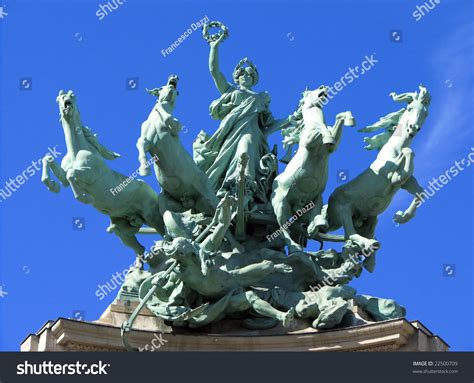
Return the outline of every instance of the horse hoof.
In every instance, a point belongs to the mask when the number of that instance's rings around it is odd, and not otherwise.
[[[355,243],[361,250],[364,255],[369,256],[369,255],[374,253],[381,247],[381,243],[378,241],[374,239],[368,239],[361,236],[357,234],[349,236],[351,237],[348,238]]]
[[[50,189],[50,191],[54,193],[58,193],[60,192],[60,188],[59,184],[55,183],[54,183]]]
[[[52,180],[48,179],[42,179],[42,181],[47,187],[49,191],[55,193],[59,193],[60,191],[60,185],[56,182]]]
[[[380,249],[381,247],[381,243],[379,241],[375,240],[371,240],[368,247],[368,250],[372,250],[375,251]]]

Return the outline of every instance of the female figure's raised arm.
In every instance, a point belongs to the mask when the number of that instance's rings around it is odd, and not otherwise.
[[[224,75],[220,70],[219,66],[218,53],[218,47],[222,41],[226,37],[223,33],[216,41],[210,42],[209,67],[210,72],[212,76],[217,88],[221,94],[225,93],[229,88],[231,86],[226,79]]]

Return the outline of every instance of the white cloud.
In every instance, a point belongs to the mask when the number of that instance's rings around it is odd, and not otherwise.
[[[473,101],[471,68],[473,49],[473,27],[471,22],[461,25],[444,39],[440,41],[438,50],[434,52],[430,60],[433,68],[434,79],[438,80],[429,89],[432,95],[432,103],[430,107],[430,114],[415,144],[416,149],[417,177],[422,180],[430,179],[441,171],[450,166],[453,159],[464,155],[472,143],[473,127],[474,123],[472,116]]]

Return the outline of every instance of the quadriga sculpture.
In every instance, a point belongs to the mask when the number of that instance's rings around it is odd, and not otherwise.
[[[70,90],[66,93],[61,90],[57,98],[57,102],[59,106],[60,118],[64,132],[67,150],[60,167],[51,155],[47,155],[43,159],[42,181],[51,192],[59,193],[60,185],[51,178],[51,169],[54,174],[65,187],[70,186],[76,199],[83,203],[90,204],[102,213],[110,216],[111,224],[107,230],[116,234],[126,246],[132,248],[137,255],[143,254],[145,249],[137,240],[135,236],[144,223],[153,228],[160,234],[164,234],[164,226],[159,207],[159,197],[147,184],[140,180],[130,179],[108,167],[104,159],[112,160],[120,156],[116,153],[112,152],[101,145],[89,129],[82,124],[74,93]]]
[[[337,188],[330,197],[327,211],[329,227],[326,231],[332,231],[344,226],[345,238],[354,241],[364,252],[373,253],[381,244],[374,238],[374,234],[378,215],[385,211],[395,195],[401,188],[406,190],[414,196],[411,204],[404,212],[398,211],[394,218],[395,222],[402,224],[414,217],[416,208],[419,203],[417,193],[423,190],[413,175],[414,169],[414,153],[410,147],[413,139],[421,128],[427,116],[431,98],[429,92],[424,86],[420,85],[419,92],[400,94],[391,93],[392,98],[396,101],[409,103],[406,107],[399,111],[388,115],[375,124],[360,130],[367,132],[385,128],[384,132],[372,138],[364,139],[369,144],[367,149],[380,149],[376,159],[367,170],[349,182]],[[372,264],[368,269],[374,269],[374,257],[370,257]]]
[[[164,196],[169,197],[166,201],[166,210],[179,211],[192,208],[213,216],[217,203],[219,202],[205,173],[197,167],[189,153],[185,150],[180,141],[178,134],[182,128],[181,123],[176,119],[172,115],[178,93],[177,89],[178,77],[170,74],[167,85],[148,92],[158,98],[147,120],[142,123],[141,136],[136,143],[139,152],[140,172],[142,176],[150,175],[149,163],[146,156],[148,152],[155,160],[153,164],[156,177],[164,192]]]
[[[328,175],[328,156],[336,150],[342,136],[342,125],[354,126],[355,122],[351,112],[344,112],[337,115],[334,127],[327,127],[324,118],[322,107],[328,91],[328,87],[322,86],[313,91],[305,91],[295,115],[297,121],[295,129],[300,132],[295,136],[299,138],[299,148],[295,155],[288,164],[283,173],[279,174],[274,181],[273,185],[272,204],[278,223],[281,229],[290,252],[303,250],[303,247],[293,240],[289,230],[285,229],[285,225],[296,212],[313,202],[315,206],[300,218],[308,225],[308,237],[313,237],[318,231],[321,226],[327,225],[322,215],[323,204],[322,195],[326,186]],[[288,128],[284,133],[288,134]]]

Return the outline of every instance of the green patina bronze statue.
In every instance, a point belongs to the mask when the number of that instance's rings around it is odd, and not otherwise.
[[[163,213],[167,210],[186,210],[193,208],[204,213],[213,214],[218,202],[217,198],[206,175],[197,167],[192,158],[182,145],[179,139],[179,133],[182,127],[179,121],[172,115],[178,94],[177,89],[178,79],[177,75],[171,75],[166,86],[148,92],[158,98],[147,120],[141,126],[141,136],[137,142],[137,148],[139,152],[140,175],[147,176],[151,173],[146,154],[149,153],[155,160],[153,164],[157,180],[163,189],[163,196],[167,197]]]
[[[121,329],[125,345],[131,349],[126,337],[141,309],[145,307],[174,327],[198,328],[227,318],[240,318],[244,328],[264,330],[280,324],[287,328],[296,317],[319,330],[404,317],[405,309],[393,300],[360,295],[347,284],[354,278],[359,278],[365,269],[372,272],[375,266],[375,255],[382,244],[375,237],[377,217],[385,211],[398,191],[403,188],[415,197],[406,211],[396,213],[394,220],[401,224],[412,219],[419,201],[416,196],[422,189],[414,177],[414,153],[409,147],[427,117],[431,98],[428,90],[421,85],[418,93],[390,94],[395,101],[407,103],[406,107],[361,130],[365,132],[384,131],[365,140],[368,150],[380,150],[375,160],[360,176],[334,190],[325,206],[322,196],[327,184],[329,155],[336,150],[341,140],[343,126],[355,126],[354,116],[348,111],[337,114],[333,127],[326,125],[323,110],[327,93],[326,86],[304,91],[296,112],[284,119],[275,119],[269,109],[270,95],[253,90],[259,79],[257,67],[247,58],[242,59],[235,68],[232,76],[235,84],[228,83],[219,66],[218,48],[230,33],[221,22],[212,22],[203,26],[203,35],[210,45],[209,70],[221,96],[210,105],[210,115],[221,122],[213,135],[201,130],[194,142],[192,157],[182,146],[178,136],[182,126],[173,113],[178,94],[178,77],[171,74],[166,85],[147,91],[157,99],[153,109],[142,125],[137,145],[141,177],[150,175],[152,166],[161,189],[159,196],[142,180],[130,179],[108,167],[105,160],[114,160],[118,155],[102,146],[90,130],[82,125],[74,93],[61,91],[57,99],[68,151],[60,167],[50,155],[44,158],[42,180],[51,192],[59,192],[59,184],[51,179],[51,170],[64,186],[71,186],[75,199],[93,206],[111,218],[110,230],[139,256],[117,298],[140,301],[137,309]],[[280,129],[283,135],[283,145],[290,148],[282,161],[288,166],[278,175],[277,149],[270,150],[267,137]],[[137,232],[162,236],[148,253],[136,238]],[[314,252],[304,250],[312,239],[321,242],[321,250]],[[324,248],[325,242],[343,242],[341,251]],[[331,234],[341,226],[345,235]],[[299,146],[292,159],[293,146]]]
[[[367,170],[349,182],[337,188],[330,196],[327,209],[328,231],[333,231],[343,226],[346,239],[350,239],[360,246],[361,251],[374,253],[380,246],[380,242],[373,239],[377,222],[377,217],[387,209],[397,191],[403,188],[415,197],[406,211],[395,213],[394,221],[402,225],[414,217],[418,200],[417,193],[424,191],[413,175],[414,169],[414,153],[410,146],[413,139],[421,128],[427,116],[431,98],[426,88],[420,84],[420,92],[402,94],[398,96],[392,93],[394,100],[407,102],[407,107],[383,117],[379,122],[360,131],[369,132],[385,128],[384,132],[372,138],[366,138],[365,142],[369,143],[366,149],[380,149],[377,157]],[[371,270],[373,270],[375,257],[371,257]]]
[[[61,90],[57,98],[58,105],[66,142],[67,152],[59,166],[51,155],[43,157],[43,166],[42,181],[51,192],[57,193],[61,190],[59,184],[51,178],[51,170],[65,187],[70,186],[76,199],[81,202],[92,205],[98,210],[110,217],[111,224],[107,230],[116,234],[126,246],[132,248],[137,255],[143,254],[145,249],[137,240],[135,235],[144,224],[154,228],[159,234],[164,234],[164,225],[160,209],[160,198],[149,185],[141,180],[131,179],[109,168],[105,161],[119,158],[118,154],[107,149],[99,143],[96,137],[91,130],[82,124],[74,93],[70,91],[66,93]]]
[[[300,209],[304,208],[311,201],[315,205],[308,214],[302,215],[302,223],[306,223],[308,230],[308,237],[312,238],[321,228],[327,227],[327,222],[323,216],[323,206],[322,195],[326,186],[328,175],[328,159],[330,154],[336,150],[342,136],[342,125],[353,126],[355,122],[350,111],[338,114],[333,128],[327,128],[322,109],[327,95],[328,87],[322,86],[316,90],[304,92],[298,108],[294,115],[296,121],[296,128],[286,129],[283,133],[294,140],[290,144],[298,144],[299,148],[283,172],[276,177],[273,187],[272,203],[279,226],[284,228],[284,224]],[[293,241],[288,230],[282,229],[289,251],[302,251],[303,247]]]
[[[236,183],[237,173],[239,162],[244,153],[247,157],[243,174],[247,185],[246,192],[254,197],[266,198],[263,196],[253,195],[258,189],[261,175],[260,162],[263,157],[270,153],[266,137],[271,133],[289,125],[289,119],[275,120],[269,108],[271,98],[267,92],[254,92],[253,87],[259,82],[259,73],[256,66],[247,58],[242,59],[236,66],[232,75],[235,85],[229,83],[219,68],[218,49],[223,40],[227,37],[227,28],[225,31],[212,38],[207,37],[210,46],[209,63],[209,70],[221,97],[210,105],[210,113],[213,119],[221,120],[218,130],[211,136],[203,135],[205,139],[195,143],[194,150],[197,154],[194,158],[198,158],[197,165],[206,172],[218,196],[222,195]],[[208,37],[206,28],[204,35]]]

